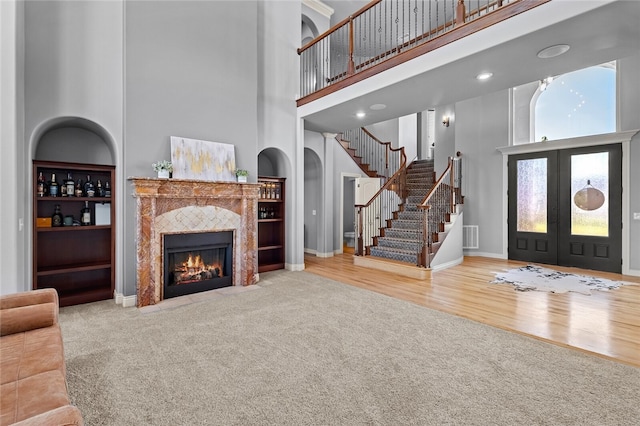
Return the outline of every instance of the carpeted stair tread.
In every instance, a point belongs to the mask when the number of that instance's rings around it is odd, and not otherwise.
[[[385,250],[381,248],[377,247],[371,247],[371,255],[383,258],[388,259],[404,262],[415,265],[417,262],[417,253],[408,251],[389,250]]]

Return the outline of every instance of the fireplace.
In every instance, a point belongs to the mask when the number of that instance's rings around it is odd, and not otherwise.
[[[193,282],[167,286],[171,289],[165,292],[164,276],[170,276],[163,259],[169,260],[164,250],[166,244],[165,237],[170,236],[169,246],[173,245],[172,236],[180,234],[189,237],[203,233],[223,234],[228,231],[227,237],[221,241],[199,243],[195,245],[211,246],[212,251],[220,253],[218,245],[225,245],[223,267],[218,267],[223,279],[215,282],[214,286],[244,286],[254,284],[259,281],[257,255],[257,208],[259,185],[250,183],[220,182],[174,179],[130,178],[137,207],[136,211],[137,223],[136,233],[137,263],[136,286],[136,306],[141,307],[159,303],[172,292],[191,286],[196,290],[201,283]],[[175,250],[172,271],[176,273],[175,263],[181,263],[179,256],[188,257],[191,248],[179,241]],[[211,253],[202,256],[223,256]],[[210,272],[214,275],[216,266]]]
[[[222,232],[212,232],[177,234],[165,234],[163,240],[164,251],[163,260],[164,270],[163,287],[164,299],[225,287],[232,285],[233,267],[233,231],[224,231]]]

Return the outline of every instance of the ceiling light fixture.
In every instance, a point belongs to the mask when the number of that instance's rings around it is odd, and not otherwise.
[[[486,80],[492,77],[493,75],[493,73],[489,72],[485,72],[478,74],[476,77],[477,80],[481,81]]]
[[[541,50],[537,53],[537,57],[542,59],[546,59],[556,57],[561,55],[567,52],[570,48],[570,46],[566,44],[560,44],[556,45],[552,45]]]
[[[363,118],[367,115],[363,112],[357,112],[356,115],[357,118]]]
[[[386,108],[386,105],[384,104],[374,104],[369,107],[370,109],[375,111],[380,110],[382,110]]]

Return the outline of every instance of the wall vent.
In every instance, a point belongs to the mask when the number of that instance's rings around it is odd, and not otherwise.
[[[479,249],[479,225],[463,225],[463,249]]]

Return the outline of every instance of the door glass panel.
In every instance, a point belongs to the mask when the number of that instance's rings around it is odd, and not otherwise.
[[[571,192],[572,196],[571,209],[571,234],[575,235],[608,237],[609,227],[609,195],[608,191],[609,185],[609,152],[581,154],[571,156]]]
[[[517,232],[528,232],[547,233],[547,158],[536,158],[538,159],[517,160]]]

